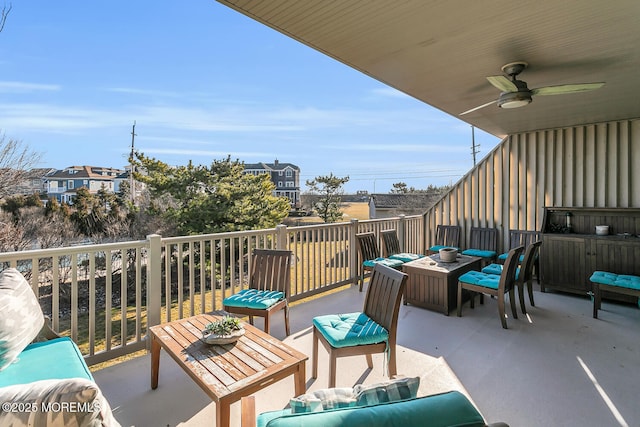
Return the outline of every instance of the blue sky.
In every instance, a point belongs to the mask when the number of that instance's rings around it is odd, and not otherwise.
[[[124,168],[130,148],[132,124],[136,121],[136,149],[171,165],[204,164],[229,156],[247,163],[282,161],[300,166],[304,191],[304,180],[331,173],[351,177],[345,191],[389,192],[393,183],[401,181],[418,188],[455,182],[472,167],[470,125],[430,107],[297,42],[214,1],[160,2],[147,0],[95,2],[36,0],[19,0],[14,2],[0,39],[0,129],[7,138],[16,139],[42,155],[41,167],[62,168],[76,164]],[[476,129],[475,138],[480,147],[480,159],[500,141],[496,138]]]

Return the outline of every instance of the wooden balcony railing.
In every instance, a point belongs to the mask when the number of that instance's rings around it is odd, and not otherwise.
[[[30,282],[46,315],[51,317],[53,329],[77,342],[90,365],[147,348],[146,331],[149,326],[221,308],[223,299],[245,287],[251,260],[250,253],[255,248],[289,249],[293,252],[291,301],[295,301],[357,281],[360,262],[355,241],[356,233],[367,231],[378,232],[395,227],[406,251],[423,253],[425,233],[422,216],[400,217],[395,218],[292,227],[281,225],[271,229],[166,238],[152,234],[144,240],[114,243],[81,245],[61,248],[0,253],[0,270],[12,266],[21,271]]]

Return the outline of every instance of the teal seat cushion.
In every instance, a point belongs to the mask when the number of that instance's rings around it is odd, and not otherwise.
[[[254,309],[265,309],[282,300],[285,298],[285,293],[278,291],[264,291],[253,289],[245,289],[223,300],[223,305],[231,307],[242,307]]]
[[[76,344],[68,336],[48,341],[33,343],[28,346],[19,354],[17,359],[0,373],[0,387],[29,383],[42,380],[57,379],[83,378],[93,381],[93,378]]]
[[[266,422],[262,419],[269,414],[262,414],[258,416],[257,427],[369,427],[374,426],[397,427],[409,427],[413,426],[430,427],[482,427],[486,425],[482,416],[462,393],[455,391],[451,392],[399,401],[383,403],[372,405],[336,409],[327,411],[297,414],[289,414],[272,417]]]
[[[465,273],[458,278],[459,282],[475,285],[484,287],[492,289],[498,289],[499,286],[500,276],[489,274],[484,273],[476,271],[470,271]]]
[[[504,266],[505,265],[497,264],[491,264],[482,268],[482,273],[496,275],[500,276],[502,273]],[[516,270],[515,275],[515,279],[517,280],[519,276],[520,268],[519,266]]]
[[[501,260],[506,261],[506,260],[508,257],[508,253],[505,253],[498,255],[498,259]],[[520,255],[519,260],[520,263],[524,261],[524,255]]]
[[[595,271],[590,278],[591,282],[630,289],[640,290],[640,276],[626,275],[619,275],[614,273],[599,271]]]
[[[397,253],[399,254],[394,254],[389,256],[390,259],[394,259],[399,260],[403,262],[408,262],[421,258],[425,257],[426,256],[421,254],[405,253]]]
[[[374,260],[367,260],[363,262],[363,266],[367,267],[372,268],[377,264],[382,264],[388,267],[392,268],[396,268],[400,267],[403,263],[403,261],[396,259],[379,257]]]
[[[452,248],[458,250],[459,250],[459,248],[450,246],[442,245],[434,245],[429,248],[430,251],[437,252],[441,249],[448,248]]]
[[[379,343],[388,341],[389,336],[388,331],[363,313],[350,313],[348,314],[326,315],[313,318],[313,324],[332,346],[336,348]]]
[[[497,264],[493,263],[482,268],[482,272],[486,274],[488,274],[501,275],[504,266],[500,264]]]
[[[462,252],[463,255],[480,257],[483,258],[491,258],[491,259],[495,257],[497,253],[494,251],[475,249],[467,249],[463,251]]]

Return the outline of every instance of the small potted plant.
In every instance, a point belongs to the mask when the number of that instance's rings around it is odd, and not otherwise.
[[[224,316],[222,319],[209,323],[202,332],[204,341],[209,344],[228,344],[236,341],[243,335],[245,331],[238,318],[228,316]]]

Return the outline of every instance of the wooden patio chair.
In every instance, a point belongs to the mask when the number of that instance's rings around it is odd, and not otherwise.
[[[381,235],[383,243],[385,249],[385,253],[387,257],[393,259],[397,259],[404,262],[407,262],[424,257],[426,255],[404,252],[402,252],[399,241],[397,233],[395,229],[391,229],[389,230],[381,231]]]
[[[288,250],[254,249],[252,256],[252,262],[248,288],[232,296],[225,298],[223,302],[224,310],[230,313],[248,315],[250,324],[253,324],[253,316],[264,317],[264,331],[270,334],[270,317],[277,311],[284,310],[286,336],[290,334],[288,301],[290,292],[290,281],[292,252]]]
[[[429,253],[437,253],[441,249],[446,247],[450,247],[454,248],[459,249],[460,245],[460,233],[461,227],[456,225],[438,225],[436,231],[436,240],[435,245],[432,245],[429,249]]]
[[[359,291],[362,292],[365,274],[368,271],[373,270],[374,266],[378,264],[382,264],[389,267],[398,269],[402,267],[403,261],[395,259],[381,257],[377,242],[376,235],[372,232],[356,234],[356,237],[360,254],[362,259],[360,279],[359,282]]]
[[[318,366],[318,342],[322,343],[329,353],[329,387],[335,387],[336,379],[336,358],[341,357],[365,354],[368,367],[373,368],[371,353],[386,353],[388,358],[388,373],[390,378],[397,374],[396,359],[396,336],[399,308],[407,278],[406,274],[381,264],[376,264],[373,269],[362,312],[336,315],[327,315],[315,317],[313,321],[312,378],[317,378]]]
[[[459,318],[462,314],[462,291],[464,289],[481,294],[480,302],[483,302],[482,294],[485,294],[497,297],[498,307],[498,311],[503,329],[507,329],[507,324],[505,316],[505,294],[509,293],[512,314],[514,318],[517,318],[514,289],[515,285],[515,272],[518,264],[518,260],[524,248],[522,245],[510,251],[500,276],[474,271],[470,271],[461,275],[458,279],[457,312]],[[470,301],[471,308],[474,308],[474,296],[472,295]]]
[[[528,292],[530,305],[535,307],[533,292],[533,286],[532,282],[533,278],[533,268],[538,255],[539,249],[543,242],[539,240],[527,246],[522,259],[521,265],[517,269],[515,274],[516,278],[516,285],[518,289],[518,295],[522,313],[526,315],[526,309],[524,299],[524,288],[526,284]],[[482,269],[483,273],[498,275],[501,275],[505,265],[495,263],[487,266]]]
[[[490,228],[472,227],[470,233],[470,243],[469,248],[462,251],[463,255],[482,257],[482,265],[484,266],[493,262],[497,254],[498,230],[495,228]]]
[[[528,230],[509,230],[509,249],[521,246],[527,247],[537,241],[541,239],[540,232]],[[538,284],[540,283],[539,264],[539,257],[534,258],[534,265]],[[504,263],[508,255],[508,251],[499,255],[498,256],[498,263]],[[519,262],[522,263],[524,259],[524,255],[521,255]]]

